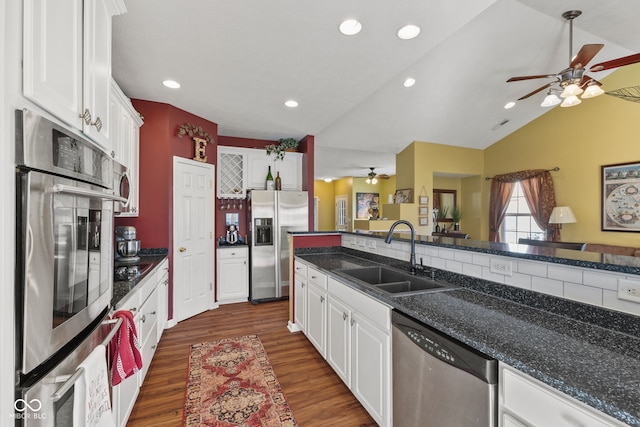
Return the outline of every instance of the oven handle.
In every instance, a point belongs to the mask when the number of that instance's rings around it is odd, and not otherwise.
[[[51,395],[51,399],[54,403],[61,399],[74,384],[84,373],[84,368],[78,367],[72,375],[62,377],[64,382],[56,392]],[[111,319],[107,320],[102,323],[104,325],[111,324],[115,324],[106,337],[102,342],[102,345],[108,345],[119,329],[123,321],[122,317],[117,319]]]
[[[112,200],[124,203],[129,201],[128,199],[123,197],[117,196],[113,194],[99,192],[78,187],[65,185],[61,184],[56,184],[52,186],[52,191],[56,193],[65,193],[92,197],[105,199]]]

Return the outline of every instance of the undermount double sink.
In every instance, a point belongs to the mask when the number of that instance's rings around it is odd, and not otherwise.
[[[454,285],[424,276],[413,275],[407,272],[388,267],[380,266],[372,266],[370,267],[365,267],[337,270],[338,273],[350,279],[363,282],[389,294],[397,295],[406,294],[425,293],[449,290],[458,288]]]

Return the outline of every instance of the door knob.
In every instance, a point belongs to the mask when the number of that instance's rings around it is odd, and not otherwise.
[[[180,247],[179,250],[179,252],[185,252],[187,249],[184,247]]]

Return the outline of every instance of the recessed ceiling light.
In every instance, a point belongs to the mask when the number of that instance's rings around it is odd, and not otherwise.
[[[294,100],[288,100],[285,102],[285,106],[292,108],[298,107],[298,102]]]
[[[504,108],[506,109],[510,109],[514,107],[517,104],[513,101],[511,101],[506,104],[505,104]]]
[[[417,37],[420,33],[420,27],[410,24],[403,27],[398,30],[397,35],[400,39],[407,40],[413,39],[413,38]]]
[[[324,178],[324,182],[330,183],[331,181],[332,183],[332,178]]]
[[[357,34],[361,31],[362,27],[361,23],[355,19],[347,19],[340,24],[339,29],[342,34],[350,36]]]
[[[409,78],[406,79],[403,84],[405,88],[406,87],[410,87],[414,85],[416,81],[414,78],[409,77]]]
[[[173,80],[165,80],[164,82],[163,80],[163,85],[169,88],[176,89],[181,87],[181,85],[177,82]]]

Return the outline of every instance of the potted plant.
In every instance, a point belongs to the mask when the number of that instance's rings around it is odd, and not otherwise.
[[[461,209],[456,206],[451,209],[451,217],[454,223],[454,230],[459,230],[459,223],[463,215]]]
[[[436,209],[436,213],[437,217],[436,222],[436,232],[440,232],[440,227],[439,222],[444,221],[447,217],[448,212],[449,210],[449,206],[445,206],[439,209]]]
[[[298,146],[298,141],[293,138],[282,138],[278,140],[278,144],[272,144],[265,146],[267,156],[274,154],[275,160],[283,160],[286,151],[294,151]]]

